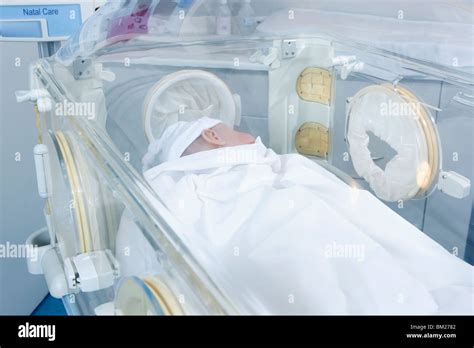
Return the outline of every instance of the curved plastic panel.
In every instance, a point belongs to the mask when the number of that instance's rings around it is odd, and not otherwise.
[[[438,139],[435,128],[429,115],[422,103],[411,93],[401,87],[394,89],[387,85],[366,87],[357,93],[349,103],[347,136],[351,157],[355,169],[370,185],[378,197],[387,201],[407,200],[426,192],[431,186],[440,167]],[[369,131],[392,147],[398,153],[387,164],[385,169],[380,168],[373,160],[368,146],[369,142]]]
[[[159,138],[166,128],[172,124],[181,121],[191,121],[203,117],[208,117],[220,119],[229,126],[233,126],[236,121],[236,106],[233,95],[226,84],[214,74],[201,70],[183,70],[164,77],[150,89],[143,104],[145,133],[150,143],[154,140]]]
[[[141,279],[137,277],[123,278],[118,287],[115,302],[115,309],[117,314],[126,315],[164,315],[165,311],[161,306],[159,299],[151,288]]]
[[[290,144],[281,153],[297,152],[294,146],[295,134],[302,125],[300,143],[307,155],[322,153],[331,164],[338,156],[331,142],[338,136],[346,153],[344,125],[346,98],[363,89],[352,101],[349,122],[351,155],[362,154],[358,169],[372,179],[379,195],[388,199],[425,197],[434,184],[441,162],[437,131],[428,111],[414,94],[399,86],[395,90],[386,86],[366,87],[379,81],[394,83],[408,71],[414,73],[403,80],[404,86],[420,86],[416,93],[432,105],[437,105],[445,84],[464,84],[472,75],[463,73],[463,80],[435,66],[414,60],[407,63],[399,56],[372,46],[351,46],[328,35],[305,38],[305,34],[294,36],[257,33],[231,36],[215,35],[216,6],[213,1],[178,2],[185,15],[183,26],[173,24],[176,1],[132,1],[107,4],[54,58],[44,61],[35,67],[34,74],[56,103],[78,106],[89,103],[98,107],[98,121],[77,115],[66,117],[50,116],[47,127],[56,142],[56,154],[51,150],[53,184],[52,209],[63,259],[91,249],[116,250],[116,257],[127,276],[119,286],[116,298],[117,312],[125,314],[256,314],[295,311],[287,296],[289,289],[276,303],[252,287],[259,274],[255,266],[255,255],[242,249],[237,259],[233,243],[217,252],[203,236],[207,231],[192,234],[190,226],[182,226],[180,219],[186,214],[200,216],[199,206],[181,210],[190,202],[173,191],[171,181],[155,183],[143,173],[141,164],[150,141],[159,136],[170,122],[207,115],[224,120],[229,125],[234,125],[241,113],[240,130],[262,138],[262,148],[273,138],[279,143]],[[375,167],[366,147],[368,128],[398,148],[400,156],[389,167],[389,175]],[[272,228],[261,229],[258,220],[272,214],[258,212],[262,205],[279,203],[272,201],[261,205],[257,199],[249,204],[228,205],[229,216],[256,229],[249,230],[250,241],[260,233],[273,233]],[[364,55],[391,74],[374,76],[353,70],[344,81],[338,79],[339,65],[335,63],[338,55]],[[296,89],[298,78],[306,67],[326,70],[332,78],[330,98],[312,90],[314,83],[312,75],[304,81],[303,99],[299,98]],[[290,1],[256,1],[251,4],[264,22],[277,10],[288,11]],[[380,104],[395,103],[417,112],[406,118],[388,118],[381,114]],[[227,238],[232,243],[233,229],[221,228],[211,231],[218,243]],[[79,78],[75,69],[74,59],[80,55],[91,74]],[[112,208],[117,202],[131,214],[129,224]],[[222,190],[208,199],[226,202],[225,189],[229,184],[222,180]],[[352,169],[340,165],[347,183],[358,179]],[[424,209],[412,209],[416,202],[410,199],[403,213],[415,215]],[[261,274],[280,277],[278,284],[285,284],[286,274],[272,272],[273,267]],[[147,272],[125,266],[135,257]],[[333,5],[323,1],[306,6],[323,10]],[[141,24],[127,29],[131,18],[140,18]],[[130,240],[145,244],[146,248],[132,249]],[[177,169],[176,177],[185,177],[185,171]],[[133,233],[120,240],[122,230]],[[443,47],[429,40],[435,51]],[[303,313],[308,307],[301,301],[299,309]],[[260,258],[263,266],[272,253]],[[394,63],[399,69],[392,72],[389,63]],[[325,128],[304,127],[321,123]],[[381,203],[365,192],[359,196],[370,196],[373,202]],[[250,212],[253,216],[248,221],[243,213]],[[94,306],[113,301],[109,297]],[[283,240],[280,247],[285,248],[290,244]],[[262,243],[271,253],[273,246]],[[401,134],[406,142],[396,142]],[[268,285],[262,280],[260,291]],[[448,229],[455,223],[446,220]],[[324,162],[322,166],[330,170],[331,166]],[[290,239],[296,247],[299,239]],[[366,163],[374,172],[367,171]]]
[[[342,37],[351,42],[364,43],[402,56],[453,68],[473,66],[472,55],[472,8],[465,1],[453,0],[419,1],[421,2],[388,0],[381,2],[364,1],[355,3],[347,0],[328,1],[279,0],[269,1],[253,1],[248,10],[242,6],[224,6],[217,0],[132,0],[130,1],[112,1],[103,6],[59,52],[58,58],[69,63],[77,57],[88,57],[99,51],[115,45],[119,46],[127,41],[140,45],[150,41],[166,43],[188,42],[202,40],[219,42],[228,39],[230,35],[237,40],[252,37],[280,38],[290,36],[323,36]],[[218,28],[220,13],[227,13],[234,24],[231,29],[222,33]],[[262,22],[256,30],[242,27],[246,23],[254,23],[258,19]]]

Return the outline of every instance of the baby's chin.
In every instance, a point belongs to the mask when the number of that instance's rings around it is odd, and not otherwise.
[[[239,136],[239,140],[242,145],[250,144],[254,144],[256,140],[252,135],[245,133],[243,133]]]

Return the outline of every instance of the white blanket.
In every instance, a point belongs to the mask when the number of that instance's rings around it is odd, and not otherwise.
[[[215,282],[243,313],[320,314],[473,313],[473,267],[449,253],[439,245],[387,207],[368,192],[351,188],[314,162],[299,155],[277,155],[257,140],[256,144],[203,152],[160,165],[145,172],[144,176],[180,223],[178,233]],[[151,273],[156,266],[152,250],[138,230],[133,228],[125,218],[119,231],[118,250],[134,244],[135,257],[122,258],[125,273]]]

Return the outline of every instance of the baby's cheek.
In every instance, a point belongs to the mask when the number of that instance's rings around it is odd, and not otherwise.
[[[241,144],[250,144],[255,143],[255,138],[251,135],[247,133],[240,133],[239,138],[240,145]]]

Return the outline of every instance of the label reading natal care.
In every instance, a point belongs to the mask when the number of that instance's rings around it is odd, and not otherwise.
[[[23,8],[23,15],[26,16],[42,16],[40,15],[46,16],[50,16],[59,15],[59,10],[56,8],[49,8],[46,7],[42,8]]]

